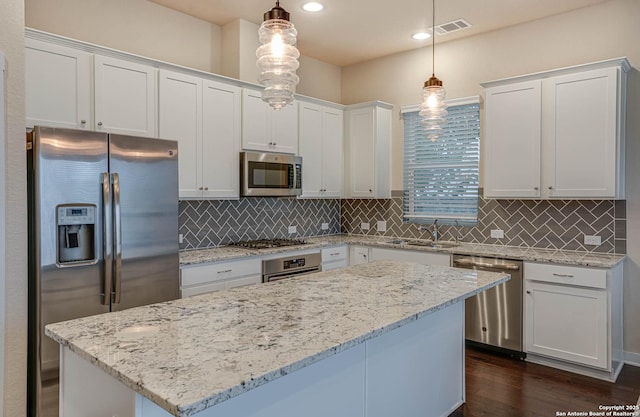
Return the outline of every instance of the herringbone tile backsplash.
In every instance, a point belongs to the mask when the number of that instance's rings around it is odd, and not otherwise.
[[[611,200],[498,200],[479,198],[479,217],[478,226],[472,227],[440,226],[440,240],[455,240],[456,236],[463,242],[499,244],[513,246],[573,250],[603,253],[626,253],[626,202]],[[349,199],[341,200],[341,233],[430,239],[430,231],[419,231],[416,224],[407,224],[402,222],[402,196],[384,200],[362,199]],[[584,234],[589,235],[597,235],[601,237],[601,246],[584,245]],[[493,229],[500,229],[504,231],[504,239],[492,239],[489,232]],[[387,221],[387,232],[377,232],[376,226],[379,220]],[[361,230],[361,222],[369,223],[371,228],[367,231]]]
[[[340,234],[340,200],[326,200],[320,199],[306,200],[298,200],[291,198],[244,198],[237,201],[206,200],[202,201],[179,201],[179,231],[185,240],[180,245],[180,249],[188,249],[214,247],[240,241],[273,238],[297,238],[328,234]],[[297,226],[297,233],[289,234],[287,228],[292,225]],[[329,223],[328,230],[321,230],[322,223]]]
[[[299,200],[288,198],[245,198],[238,201],[181,201],[179,207],[180,233],[185,237],[180,249],[208,248],[244,240],[271,238],[297,238],[338,233],[359,234],[428,239],[430,235],[428,231],[419,231],[415,225],[402,223],[402,196],[389,199]],[[463,242],[500,244],[513,246],[561,249],[605,253],[626,253],[626,202],[610,200],[494,200],[479,198],[479,221],[476,227],[466,227],[440,226],[441,240],[455,240],[457,235]],[[599,246],[584,245],[584,234],[600,236],[602,240]],[[493,228],[504,230],[504,239],[491,239],[490,232]],[[387,232],[378,232],[376,228],[378,220],[387,221]],[[291,224],[297,226],[297,233],[289,235],[288,228]],[[362,222],[370,223],[370,230],[364,232],[360,227]],[[321,223],[329,223],[329,230],[321,230]]]

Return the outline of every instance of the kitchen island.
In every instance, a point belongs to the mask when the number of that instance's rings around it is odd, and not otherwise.
[[[464,299],[507,280],[508,275],[392,261],[382,261],[296,278],[240,288],[49,325],[45,333],[61,344],[61,416],[125,417],[194,416],[211,417],[376,416],[445,416],[464,402]]]

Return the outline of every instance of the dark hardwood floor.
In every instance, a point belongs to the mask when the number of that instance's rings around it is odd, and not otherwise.
[[[519,360],[467,346],[466,353],[466,403],[448,417],[544,417],[557,416],[556,412],[598,412],[600,405],[636,405],[640,392],[640,367],[625,365],[615,384]]]

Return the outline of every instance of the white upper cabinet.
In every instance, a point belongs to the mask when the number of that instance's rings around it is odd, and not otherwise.
[[[96,55],[94,72],[95,92],[95,112],[96,130],[129,135],[156,137],[157,68],[113,58]]]
[[[36,125],[93,130],[93,122],[91,68],[93,55],[86,52],[41,41],[27,38],[25,44],[26,126],[31,127]]]
[[[323,198],[340,198],[342,194],[343,168],[343,111],[332,107],[304,102],[299,102],[299,150],[303,160],[303,190],[302,197]]]
[[[346,124],[345,135],[345,175],[344,179],[345,197],[350,198],[390,198],[390,156],[391,126],[391,106],[385,103],[376,102],[348,106],[345,115]]]
[[[242,98],[242,149],[266,152],[273,152],[298,154],[298,105],[297,101],[276,111],[261,99],[261,91],[244,88]]]
[[[540,123],[541,105],[541,80],[535,80],[487,89],[485,93],[485,136],[487,140],[485,145],[484,174],[484,197],[516,198],[525,197],[540,197],[541,127]]]
[[[159,86],[159,137],[177,140],[179,144],[179,194],[181,199],[200,199],[204,198],[239,199],[239,179],[238,170],[240,146],[240,114],[241,88],[172,71],[161,70]]]
[[[618,133],[618,68],[607,68],[550,78],[543,83],[543,96],[546,97],[543,116],[544,140],[543,147],[549,151],[545,152],[543,183],[548,197],[605,197],[616,198],[624,192],[617,193],[617,188],[624,173],[617,169],[619,148]]]
[[[626,73],[630,68],[626,59],[622,58],[505,80],[485,83],[485,131],[484,182],[485,198],[624,198],[624,128]]]

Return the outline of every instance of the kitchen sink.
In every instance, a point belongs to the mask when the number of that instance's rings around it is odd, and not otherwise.
[[[405,244],[408,246],[416,246],[436,248],[436,249],[443,248],[451,248],[459,246],[459,244],[455,242],[441,241],[443,242],[423,241],[410,241]]]
[[[408,243],[408,241],[404,239],[391,239],[389,240],[383,241],[383,243],[392,244],[396,244],[403,245]]]

